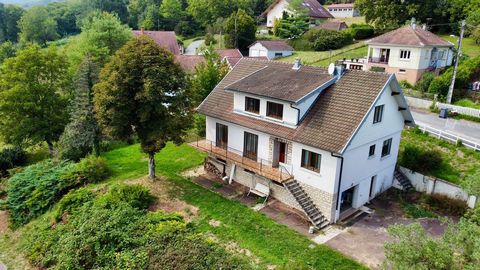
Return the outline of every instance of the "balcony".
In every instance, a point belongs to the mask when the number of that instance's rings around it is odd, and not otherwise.
[[[370,63],[387,64],[388,64],[389,60],[389,58],[387,57],[370,57],[368,61]]]
[[[228,147],[217,147],[215,142],[210,141],[206,140],[198,140],[190,145],[213,156],[217,158],[230,161],[238,166],[253,172],[256,174],[280,183],[286,182],[294,177],[283,167],[281,165],[277,168],[273,167],[271,162],[260,158],[256,158],[256,160],[244,156],[242,152],[232,148]]]

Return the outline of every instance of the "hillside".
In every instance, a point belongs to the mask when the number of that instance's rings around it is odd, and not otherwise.
[[[0,0],[0,3],[9,4],[15,4],[20,5],[25,7],[29,7],[39,5],[46,5],[52,2],[59,2],[63,0]]]

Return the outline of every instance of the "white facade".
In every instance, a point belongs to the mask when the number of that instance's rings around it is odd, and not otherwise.
[[[331,6],[333,7],[328,7],[328,10],[333,17],[338,18],[342,18],[355,17],[360,16],[360,12],[352,7],[337,7]]]
[[[249,57],[266,57],[270,60],[280,57],[284,57],[292,55],[293,52],[290,50],[270,50],[264,47],[261,43],[257,42],[256,44],[252,45],[249,49]]]
[[[398,97],[391,94],[396,80],[390,80],[371,108],[361,124],[340,156],[334,153],[289,140],[292,150],[287,152],[291,156],[286,158],[286,163],[281,165],[299,182],[320,190],[326,194],[331,194],[338,201],[338,205],[342,205],[343,197],[343,192],[353,191],[353,197],[351,207],[358,208],[380,193],[391,187],[393,183],[393,175],[397,158],[402,131],[405,119],[399,109]],[[274,139],[286,139],[269,134],[207,116],[206,121],[206,139],[212,142],[216,141],[216,123],[228,126],[228,149],[242,156],[244,144],[244,131],[258,135],[258,159],[264,160],[268,163],[273,163],[273,156],[269,147]],[[271,121],[265,117],[266,98],[261,98],[259,115],[253,115],[245,111],[245,97],[250,95],[234,92],[234,112],[260,118],[267,121]],[[306,150],[321,155],[319,172],[312,171],[301,166],[302,150]],[[290,104],[284,102],[284,123],[295,129],[300,111],[291,108]],[[381,122],[373,123],[375,107],[383,105],[383,116]],[[382,149],[384,142],[390,139],[392,141],[389,154],[382,156]],[[334,216],[332,222],[336,221],[340,215],[340,207],[337,208],[334,203],[331,210]],[[375,145],[375,155],[369,156],[371,145]]]
[[[287,11],[288,3],[286,0],[280,0],[278,4],[273,7],[267,14],[267,27],[273,27],[274,25],[275,20],[282,19],[284,11],[286,12]]]

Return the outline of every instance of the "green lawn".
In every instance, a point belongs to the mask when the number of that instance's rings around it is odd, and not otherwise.
[[[457,184],[461,184],[465,176],[473,173],[480,168],[480,153],[465,147],[459,147],[449,142],[432,137],[425,134],[419,134],[413,130],[404,130],[401,143],[399,156],[401,156],[406,144],[415,145],[425,150],[437,150],[441,155],[444,164],[441,168],[431,173],[431,176],[435,177]]]
[[[480,104],[476,103],[473,101],[469,99],[462,99],[455,102],[454,105],[456,105],[464,107],[468,107],[478,109],[480,109]]]
[[[355,58],[361,58],[366,56],[368,48],[364,42],[361,42],[349,45],[337,50],[327,51],[296,51],[290,56],[282,58],[276,60],[281,61],[293,63],[297,57],[301,59],[304,64],[316,66],[327,67],[331,63],[344,58],[348,59]]]
[[[343,18],[338,18],[328,19],[328,21],[337,21],[344,22],[349,26],[352,24],[362,24],[366,23],[364,15],[359,17],[355,17]]]
[[[474,39],[469,37],[463,39],[462,48],[462,52],[467,55],[471,57],[473,57],[480,56],[480,45],[475,43]],[[442,38],[453,43],[457,48],[458,42],[458,36],[452,37],[449,35],[440,35]]]
[[[256,256],[260,258],[262,269],[271,264],[285,267],[289,269],[293,268],[300,269],[362,269],[362,266],[323,245],[310,248],[312,241],[283,225],[278,224],[264,215],[253,210],[237,202],[226,199],[215,193],[197,185],[177,173],[202,163],[204,158],[204,154],[186,145],[178,147],[170,144],[156,157],[157,167],[157,173],[165,177],[179,189],[177,196],[182,200],[199,208],[199,217],[197,222],[201,231],[208,233],[212,233],[225,242],[234,241],[242,247],[249,250]],[[108,181],[113,182],[140,177],[145,175],[147,168],[147,161],[146,156],[140,153],[138,145],[133,145],[111,151],[103,155],[106,159],[113,172],[113,176]],[[213,227],[207,222],[212,219],[220,221],[223,226]]]

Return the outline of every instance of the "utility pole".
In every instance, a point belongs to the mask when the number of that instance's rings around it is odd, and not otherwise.
[[[447,96],[447,103],[451,105],[452,99],[457,71],[461,53],[462,42],[465,28],[466,24],[466,22],[467,21],[463,20],[461,25],[461,29],[459,38],[458,43],[458,48],[457,55],[454,67],[453,74],[451,82]]]

